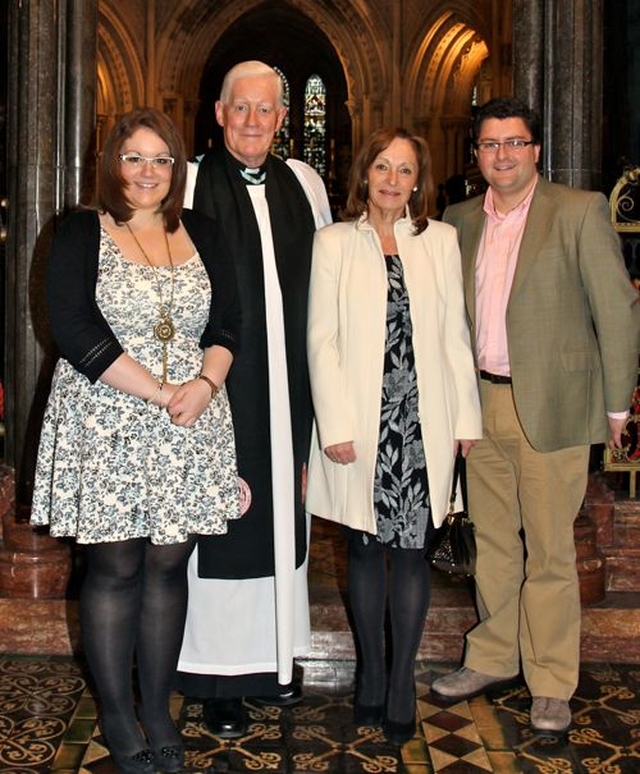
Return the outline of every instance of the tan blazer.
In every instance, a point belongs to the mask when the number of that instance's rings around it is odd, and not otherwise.
[[[318,231],[315,237],[310,286],[308,334],[308,355],[316,423],[310,458],[306,505],[310,513],[376,534],[373,504],[373,486],[379,432],[386,328],[387,272],[378,236],[366,221],[355,223],[338,223]],[[425,448],[433,519],[438,526],[446,514],[452,479],[454,439],[480,438],[482,431],[478,393],[463,298],[460,256],[455,229],[434,220],[420,236],[413,236],[411,220],[405,217],[395,223],[395,234],[409,296],[422,434]],[[345,466],[332,463],[321,450],[332,444],[354,440],[357,460]]]
[[[507,311],[507,334],[515,403],[524,432],[533,447],[542,452],[605,441],[608,436],[607,412],[626,411],[637,377],[640,338],[640,309],[637,292],[631,284],[623,261],[618,237],[610,223],[607,202],[603,194],[569,188],[540,178],[534,193],[520,249]],[[475,261],[485,220],[482,196],[447,208],[444,218],[458,230],[462,256],[466,303],[473,338],[475,342]]]

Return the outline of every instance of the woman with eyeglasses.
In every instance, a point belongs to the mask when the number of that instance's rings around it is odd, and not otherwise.
[[[87,570],[79,600],[83,649],[100,698],[102,731],[115,763],[123,774],[150,774],[157,770],[173,772],[183,769],[184,747],[169,711],[169,697],[181,642],[187,597],[186,566],[197,534],[224,534],[227,520],[239,516],[233,429],[224,383],[236,349],[239,317],[234,271],[223,239],[212,221],[182,208],[186,175],[186,158],[182,140],[172,120],[154,108],[140,108],[122,116],[110,132],[102,154],[97,209],[76,212],[63,222],[55,237],[48,268],[47,291],[51,330],[62,355],[56,367],[41,434],[31,523],[49,526],[53,536],[72,537],[85,548]],[[135,653],[141,705],[137,714],[131,681]]]

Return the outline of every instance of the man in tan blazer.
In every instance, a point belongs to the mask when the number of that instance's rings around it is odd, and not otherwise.
[[[504,684],[522,672],[532,697],[531,725],[535,732],[555,734],[565,732],[571,722],[569,701],[577,685],[579,668],[580,604],[572,526],[585,494],[590,444],[605,442],[619,448],[637,372],[640,341],[640,305],[624,266],[617,236],[609,220],[607,202],[602,194],[573,189],[546,181],[536,171],[541,146],[537,116],[519,99],[496,99],[479,108],[472,129],[477,163],[489,186],[485,195],[450,207],[443,218],[457,228],[461,247],[466,300],[480,381],[484,439],[471,450],[468,460],[469,505],[476,528],[478,551],[476,590],[480,621],[468,636],[463,668],[434,681],[432,692],[446,701],[462,700]]]

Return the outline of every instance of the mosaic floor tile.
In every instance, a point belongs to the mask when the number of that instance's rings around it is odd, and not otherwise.
[[[248,771],[268,771],[285,774],[322,771],[328,774],[354,774],[358,772],[401,772],[401,761],[396,748],[388,745],[380,729],[365,727],[355,728],[351,722],[352,708],[348,697],[310,688],[303,704],[293,708],[259,707],[246,703],[249,716],[248,734],[240,740],[224,742],[213,737],[202,723],[201,704],[185,700],[181,719],[184,737],[187,741],[187,765],[194,769],[209,769],[233,772]]]
[[[85,680],[78,664],[68,659],[18,657],[10,659],[0,657],[0,770],[8,774],[21,774],[26,771],[48,771],[52,766],[79,700],[85,688]]]
[[[352,725],[352,664],[336,670],[330,685],[305,685],[305,702],[293,708],[258,707],[247,703],[250,730],[244,738],[232,741],[217,740],[204,726],[200,703],[174,694],[171,711],[179,723],[185,740],[187,771],[196,774],[267,772],[274,774],[428,774],[472,774],[492,771],[501,774],[637,774],[640,770],[640,668],[634,665],[593,665],[582,668],[579,687],[571,703],[574,723],[568,733],[560,738],[535,736],[528,727],[530,698],[523,684],[493,695],[445,706],[429,694],[430,680],[446,668],[419,664],[416,673],[418,726],[415,737],[400,749],[387,743],[380,728]],[[7,774],[117,774],[96,722],[96,704],[86,684],[83,666],[74,659],[0,656],[0,771]]]
[[[523,684],[454,705],[442,703],[429,693],[432,680],[455,666],[422,662],[416,665],[417,735],[400,749],[387,743],[380,728],[355,727],[352,722],[353,663],[348,661],[303,662],[305,700],[301,705],[286,709],[247,704],[250,722],[247,737],[229,742],[214,737],[203,725],[201,703],[174,694],[171,705],[172,715],[180,725],[186,748],[186,771],[190,774],[406,774],[473,774],[490,771],[499,774],[628,774],[640,772],[640,665],[583,665],[577,691],[571,702],[574,723],[566,736],[556,739],[533,735],[529,727],[530,695]],[[86,683],[83,663],[70,658],[0,656],[0,773],[5,774],[118,774],[98,728],[96,702]],[[335,585],[344,590],[346,575],[343,546],[336,546],[336,530],[320,529],[312,541],[310,582],[318,587]]]

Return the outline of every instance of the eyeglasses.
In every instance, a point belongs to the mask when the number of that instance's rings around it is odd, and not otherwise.
[[[121,162],[132,168],[140,167],[144,164],[149,164],[154,168],[171,168],[176,160],[172,157],[168,156],[145,157],[135,153],[119,154]]]
[[[489,141],[476,143],[475,148],[482,153],[495,153],[502,147],[506,150],[520,151],[530,145],[535,144],[533,140],[512,139],[501,142]]]

